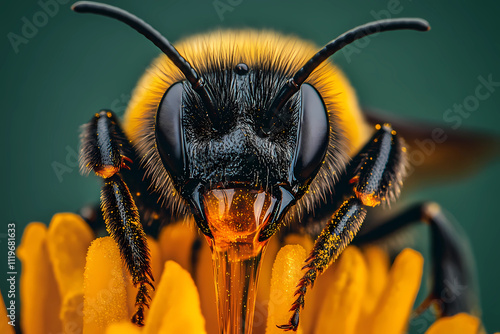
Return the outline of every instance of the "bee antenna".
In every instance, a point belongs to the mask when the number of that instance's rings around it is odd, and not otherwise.
[[[188,61],[182,57],[174,46],[162,35],[150,25],[134,15],[120,8],[105,4],[94,2],[84,1],[80,1],[73,4],[71,9],[78,13],[89,13],[101,15],[116,19],[128,25],[154,43],[179,69],[185,76],[195,91],[202,99],[208,111],[208,115],[213,124],[219,124],[219,119],[218,114],[214,105],[209,89],[204,83],[203,79],[198,74]]]
[[[286,82],[283,86],[274,99],[266,115],[269,122],[269,130],[276,119],[279,111],[285,104],[300,88],[300,87],[314,70],[327,59],[347,45],[363,37],[380,32],[396,30],[409,30],[426,31],[430,30],[430,26],[426,20],[415,18],[402,18],[398,19],[388,19],[371,22],[357,27],[346,32],[330,42],[322,49],[313,56],[302,68],[297,71],[293,77]]]

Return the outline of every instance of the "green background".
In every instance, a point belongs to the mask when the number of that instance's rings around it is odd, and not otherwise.
[[[74,155],[78,148],[79,127],[101,108],[112,108],[121,114],[136,82],[148,64],[159,52],[150,42],[117,22],[97,16],[78,15],[70,11],[70,3],[59,5],[58,12],[15,52],[8,38],[9,32],[22,36],[23,16],[31,23],[42,9],[38,1],[4,1],[0,15],[1,36],[0,51],[1,101],[2,128],[0,132],[2,149],[0,254],[6,254],[6,223],[16,222],[18,242],[23,228],[30,221],[49,222],[53,212],[76,211],[82,204],[94,202],[98,199],[100,183],[96,177],[85,178],[79,174]],[[173,41],[189,35],[221,27],[244,27],[267,28],[296,35],[322,45],[346,30],[375,18],[373,14],[392,9],[398,14],[391,17],[423,17],[432,24],[430,33],[402,32],[387,33],[376,37],[348,62],[341,53],[333,59],[347,73],[363,104],[394,112],[403,117],[442,123],[444,111],[474,93],[479,77],[492,75],[494,81],[500,81],[499,57],[500,53],[500,1],[430,1],[281,1],[221,0],[232,8],[219,17],[212,1],[177,0],[109,1],[142,17]],[[437,183],[412,194],[406,200],[433,200],[438,202],[460,222],[470,239],[477,262],[484,322],[489,332],[500,331],[499,277],[500,273],[498,243],[500,232],[497,215],[500,165],[498,159],[468,178],[445,184]],[[500,91],[496,91],[468,118],[463,120],[463,127],[500,135],[499,124]],[[7,273],[6,256],[0,255],[0,273]],[[66,171],[59,180],[53,165],[66,166]],[[5,279],[1,279],[0,288],[5,291]],[[475,157],[463,155],[465,161]]]

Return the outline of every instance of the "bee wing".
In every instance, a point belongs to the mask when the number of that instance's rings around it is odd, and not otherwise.
[[[460,128],[456,129],[438,124],[434,124],[399,118],[382,111],[364,108],[366,120],[372,124],[390,123],[395,130],[405,139],[408,148],[409,166],[409,176],[407,183],[413,185],[425,183],[424,181],[434,182],[439,181],[450,181],[468,175],[478,170],[491,160],[500,157],[500,136]]]

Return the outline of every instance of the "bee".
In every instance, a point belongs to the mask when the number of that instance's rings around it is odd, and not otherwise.
[[[397,30],[427,31],[431,28],[425,20],[412,18],[381,20],[362,25],[341,35],[319,50],[305,41],[265,31],[221,31],[192,37],[175,47],[155,29],[137,17],[121,9],[100,3],[78,2],[71,7],[75,12],[99,14],[122,21],[154,43],[163,53],[143,76],[134,92],[122,123],[110,110],[99,111],[84,127],[81,139],[80,165],[84,173],[93,172],[104,180],[101,196],[101,207],[108,232],[117,242],[122,256],[138,290],[133,323],[144,324],[144,311],[150,301],[149,290],[154,285],[143,224],[153,221],[165,222],[174,217],[192,216],[213,250],[237,249],[236,253],[242,252],[242,245],[250,245],[250,257],[259,258],[266,243],[283,226],[290,231],[301,229],[316,236],[316,241],[304,267],[304,275],[298,284],[290,322],[277,326],[285,330],[297,330],[307,291],[319,276],[342,252],[349,243],[364,244],[385,238],[416,222],[426,222],[432,231],[433,285],[420,311],[435,302],[442,316],[471,311],[478,305],[474,293],[467,291],[450,301],[441,300],[445,282],[452,280],[462,285],[471,280],[471,270],[458,235],[437,204],[426,202],[415,205],[383,221],[376,222],[374,208],[396,201],[408,171],[408,146],[403,139],[405,130],[373,116],[366,118],[358,104],[353,89],[339,69],[326,60],[335,53],[356,40],[375,33]]]

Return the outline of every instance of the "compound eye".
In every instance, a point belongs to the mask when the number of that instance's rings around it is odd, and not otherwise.
[[[162,99],[159,106],[156,117],[156,136],[157,146],[163,163],[173,178],[180,178],[184,172],[185,162],[182,120],[182,102],[184,90],[183,83],[176,83],[167,90]]]
[[[316,174],[321,166],[327,152],[329,137],[329,124],[327,110],[323,100],[317,90],[312,86],[308,84],[303,84],[300,89],[301,101],[298,130],[297,144],[292,167],[293,176],[291,181],[303,185],[310,181]]]

